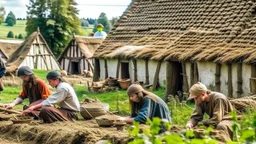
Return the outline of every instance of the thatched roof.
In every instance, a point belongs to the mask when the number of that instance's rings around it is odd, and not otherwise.
[[[54,57],[54,56],[47,43],[43,37],[40,33],[39,31],[35,31],[21,44],[20,45],[12,54],[9,58],[6,64],[7,68],[7,72],[11,73],[12,72],[16,71],[20,65],[26,57],[28,54],[32,46],[34,41],[36,40],[37,41],[41,38],[43,40],[43,44],[45,45],[48,52],[48,53]],[[38,43],[40,43],[39,41]]]
[[[60,56],[59,55],[58,61],[62,61],[61,60],[66,54],[68,50],[72,45],[72,43],[77,43],[78,47],[81,51],[86,59],[91,58],[97,49],[102,43],[104,39],[100,38],[88,37],[79,36],[75,36],[69,43]]]
[[[8,58],[19,46],[23,41],[19,40],[0,40],[0,49],[7,57]]]
[[[254,18],[256,5],[256,2],[241,0],[227,0],[219,1],[205,0],[201,1],[197,0],[159,0],[155,1],[147,0],[134,0],[129,6],[122,17],[118,21],[101,46],[97,50],[94,56],[97,57],[110,58],[114,57],[133,58],[142,58],[160,60],[173,60],[180,61],[184,60],[205,61],[211,61],[223,63],[243,61],[249,63],[255,62],[254,58],[256,53],[254,49],[256,29],[256,19]],[[143,47],[145,48],[135,51],[137,52],[124,55],[122,52],[115,53],[116,49],[120,50],[126,46],[133,47]],[[128,49],[123,49],[124,53]]]

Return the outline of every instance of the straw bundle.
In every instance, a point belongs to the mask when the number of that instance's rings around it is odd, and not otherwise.
[[[246,109],[252,109],[256,108],[256,96],[248,96],[250,97],[245,97],[237,99],[230,100],[231,103],[237,111],[241,112],[245,110]]]
[[[120,120],[120,116],[116,115],[102,115],[104,116],[96,117],[96,121],[100,127],[101,126],[104,127],[109,126],[113,126],[115,121],[116,121]]]

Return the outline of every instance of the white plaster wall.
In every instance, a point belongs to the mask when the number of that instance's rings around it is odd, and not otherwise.
[[[189,62],[185,62],[185,66],[188,83],[190,89],[191,85],[192,87],[191,80],[191,74],[190,76],[191,72],[191,63]]]
[[[145,84],[146,78],[145,75],[146,77],[146,72],[145,61],[143,60],[137,60],[137,75],[138,81],[143,81]]]
[[[232,63],[232,85],[233,89],[232,94],[233,98],[237,98],[237,89],[238,91],[237,86],[238,86],[237,83],[237,78],[238,74],[237,76],[237,70],[238,64],[234,63]]]
[[[105,79],[105,70],[104,63],[104,59],[99,59],[100,65],[100,79]],[[108,70],[110,68],[108,65]]]
[[[116,59],[107,59],[108,74],[109,77],[113,77],[116,78],[117,63],[119,61]],[[101,68],[101,72],[105,73],[105,69],[104,65],[105,67],[104,61],[103,59],[101,66],[102,64]],[[103,78],[105,78],[105,74],[104,73]]]
[[[199,81],[206,85],[209,89],[213,89],[214,86],[215,88],[215,74],[216,64],[211,62],[199,62],[197,63],[198,65],[198,71],[199,77]]]
[[[160,86],[166,86],[166,66],[167,62],[165,61],[163,62],[162,62],[159,75],[159,80]],[[157,64],[156,62],[156,66],[157,68]],[[155,69],[156,71],[156,68]]]
[[[242,86],[243,92],[242,96],[246,96],[250,95],[250,90],[251,92],[250,88],[250,84],[251,70],[251,65],[245,64],[243,64],[242,69],[242,76],[243,84]]]
[[[228,94],[228,68],[226,64],[222,64],[221,67],[221,74],[220,79],[221,83],[220,88],[220,92],[227,96]]]
[[[149,83],[152,84],[153,84],[154,79],[154,75],[156,71],[157,63],[157,61],[149,60],[148,64],[149,72]],[[162,65],[161,66],[162,68]],[[166,75],[165,76],[166,78]]]
[[[129,69],[130,79],[132,83],[135,81],[134,78],[134,66],[132,60],[127,61],[129,60],[123,60],[120,62],[128,62],[129,64]],[[119,77],[120,79],[121,76],[121,66],[120,64]],[[137,67],[138,67],[138,66],[137,65]],[[138,78],[138,77],[137,76],[137,78]]]

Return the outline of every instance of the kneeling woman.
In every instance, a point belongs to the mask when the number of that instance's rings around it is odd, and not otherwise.
[[[146,123],[147,119],[153,120],[152,119],[155,117],[159,117],[157,118],[168,120],[166,121],[171,122],[171,115],[168,108],[167,104],[160,98],[156,95],[150,92],[145,90],[141,85],[136,84],[132,84],[127,90],[127,95],[128,93],[130,103],[131,111],[131,117],[129,118],[123,118],[123,122],[124,121],[127,123],[131,123],[134,121],[136,121],[142,123]]]
[[[68,83],[64,82],[62,82],[62,78],[60,73],[56,71],[52,71],[48,73],[46,77],[49,83],[52,87],[56,88],[56,92],[52,93],[47,99],[36,105],[29,107],[27,110],[23,111],[23,115],[27,115],[27,114],[35,109],[40,108],[41,108],[39,115],[40,118],[46,123],[51,123],[57,121],[67,121],[75,119],[77,119],[77,115],[80,110],[80,105],[76,94],[73,88]],[[55,108],[54,106],[55,104],[59,105],[59,108]]]

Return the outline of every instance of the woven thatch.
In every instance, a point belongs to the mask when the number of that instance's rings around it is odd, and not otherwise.
[[[256,42],[256,23],[251,14],[254,9],[255,2],[250,1],[238,0],[236,2],[230,1],[216,1],[212,2],[208,1],[188,0],[165,0],[164,2],[154,1],[132,1],[129,7],[110,33],[104,42],[95,53],[95,57],[105,57],[106,53],[111,57],[120,57],[151,58],[155,60],[183,60],[210,61],[224,63],[242,61],[249,63],[255,62],[255,58],[256,52],[254,52]],[[154,49],[145,48],[145,50],[137,51],[137,54],[127,54],[117,53],[113,54],[116,49],[127,46],[142,46],[144,45]],[[228,12],[223,11],[228,9]],[[153,52],[151,55],[149,51]]]
[[[17,41],[7,40],[9,41],[5,40],[0,40],[0,48],[3,53],[6,54],[7,57],[9,57],[19,46],[23,41]]]
[[[147,46],[125,46],[121,47],[117,49],[116,49],[110,53],[104,56],[107,58],[113,58],[120,57],[125,58],[134,57],[132,56],[136,55],[137,52],[140,51],[146,47]]]
[[[86,59],[90,58],[92,57],[94,53],[103,41],[105,39],[97,38],[89,37],[75,36],[69,43],[62,53],[58,59],[59,62],[63,57],[64,56],[65,56],[68,50],[72,45],[72,43],[76,42],[78,46],[78,47],[81,51]]]

